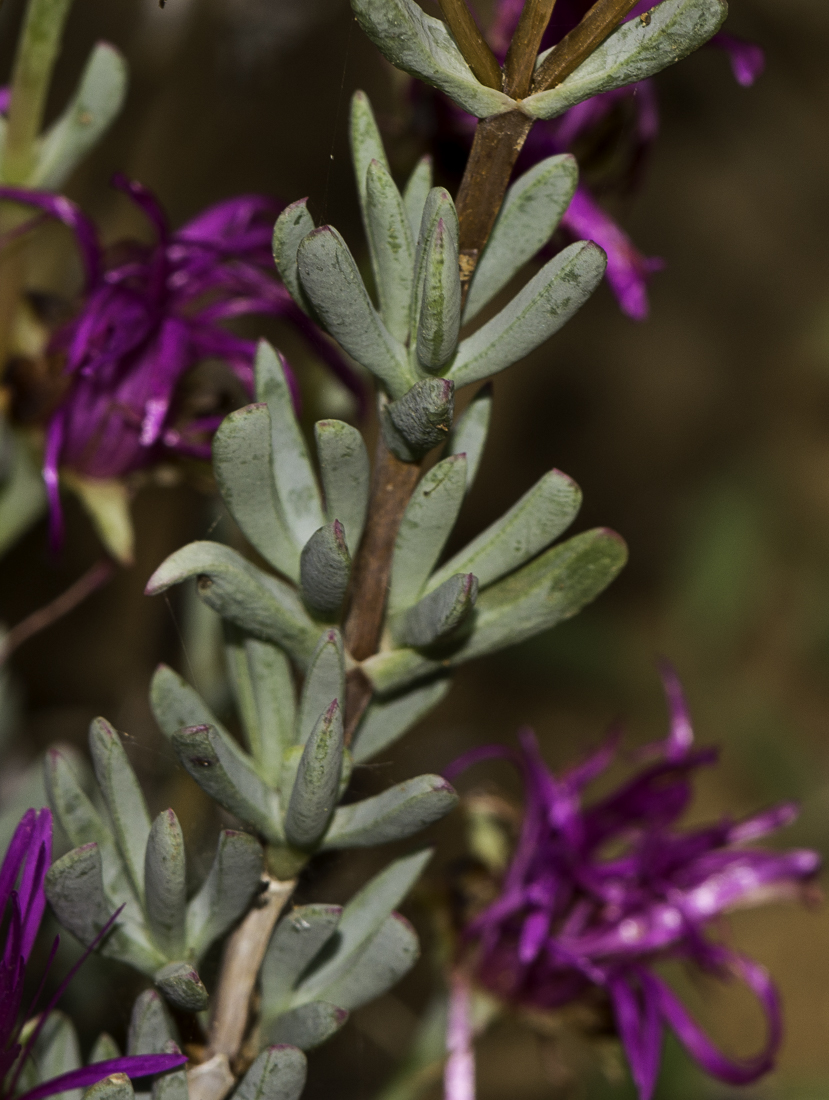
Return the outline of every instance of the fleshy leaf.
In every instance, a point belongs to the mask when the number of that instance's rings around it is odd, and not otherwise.
[[[99,1081],[87,1089],[84,1094],[84,1100],[133,1100],[135,1094],[129,1077],[124,1073],[115,1073]]]
[[[120,1050],[114,1039],[106,1032],[102,1032],[96,1040],[90,1053],[89,1059],[89,1063],[92,1064],[117,1058],[121,1056]]]
[[[443,678],[407,691],[390,699],[373,699],[358,727],[353,744],[353,759],[355,764],[367,761],[394,743],[441,701],[451,687],[450,680]]]
[[[153,823],[146,847],[144,881],[148,924],[155,943],[168,958],[180,958],[185,948],[186,878],[186,865],[183,834],[177,817],[171,808],[160,813]]]
[[[368,942],[375,936],[391,913],[401,902],[419,876],[432,854],[431,849],[410,854],[395,861],[374,877],[351,900],[344,909],[335,937],[323,948],[313,966],[298,984],[295,1003],[303,1003],[321,996],[350,969]]]
[[[290,798],[284,822],[285,835],[290,843],[301,849],[308,849],[316,845],[325,832],[335,808],[343,763],[343,717],[339,703],[336,699],[319,719],[305,745]]]
[[[408,921],[398,913],[392,913],[379,929],[355,965],[326,991],[326,996],[345,1009],[353,1010],[380,996],[397,983],[412,967],[418,960],[420,952],[418,938]]]
[[[425,248],[423,263],[423,285],[416,344],[417,359],[421,367],[432,374],[438,372],[452,356],[457,345],[461,312],[461,289],[456,240],[440,217]]]
[[[462,572],[474,572],[482,589],[522,565],[546,548],[567,529],[576,517],[582,500],[581,490],[571,478],[556,469],[542,477],[509,511],[439,569],[429,580],[426,591],[433,591],[455,574]]]
[[[307,207],[307,197],[288,205],[281,213],[275,222],[272,244],[275,264],[282,280],[296,303],[308,314],[312,311],[300,281],[297,263],[297,252],[302,239],[316,227]]]
[[[298,264],[303,287],[326,329],[350,355],[378,378],[395,398],[403,395],[416,380],[402,345],[391,335],[370,300],[352,255],[339,233],[332,226],[322,226],[311,233],[303,240],[298,253]]]
[[[342,704],[345,697],[345,662],[342,636],[335,627],[322,634],[312,656],[303,686],[297,723],[297,742],[302,745],[306,743],[321,717],[336,699]]]
[[[463,413],[458,417],[449,438],[447,449],[449,454],[465,454],[467,461],[467,471],[466,492],[468,493],[477,475],[488,433],[492,408],[492,384],[488,383],[479,390]]]
[[[721,26],[727,14],[727,5],[721,0],[664,0],[648,13],[649,19],[633,19],[624,23],[567,78],[554,88],[531,95],[522,101],[521,109],[531,117],[543,119],[554,118],[576,104],[601,93],[643,80],[685,57],[707,41]],[[538,61],[543,64],[544,55]]]
[[[551,238],[572,198],[578,181],[578,168],[575,158],[570,153],[547,158],[536,164],[510,186],[489,238],[474,271],[463,315],[464,323],[470,321]]]
[[[434,236],[438,223],[442,220],[446,230],[451,237],[456,251],[459,247],[459,225],[457,213],[452,197],[446,189],[441,187],[434,187],[428,193],[425,200],[416,240],[415,260],[409,328],[411,335],[418,332],[420,321],[420,311],[422,307],[429,245]]]
[[[265,1029],[266,1040],[270,1043],[284,1043],[303,1050],[310,1050],[322,1044],[340,1029],[348,1019],[349,1013],[345,1009],[326,1001],[316,1000],[291,1009],[274,1019]]]
[[[44,1082],[79,1068],[82,1063],[77,1033],[71,1020],[63,1012],[53,1011],[49,1015],[35,1043],[30,1064],[37,1071],[32,1076],[32,1080],[22,1079],[20,1083],[24,1088],[38,1081]],[[61,1100],[80,1100],[81,1090],[70,1090],[59,1095]]]
[[[252,826],[271,842],[281,841],[281,831],[279,827],[279,804],[277,795],[267,787],[235,744],[212,726],[195,726],[178,731],[172,738],[173,747],[186,770],[207,793],[241,821]]]
[[[319,628],[308,615],[295,591],[286,584],[258,569],[230,547],[209,541],[198,541],[186,545],[166,559],[149,580],[146,589],[147,595],[155,595],[193,576],[198,577],[198,591],[201,598],[212,608],[256,637],[280,644],[304,667],[314,648]]]
[[[74,169],[98,142],[120,111],[127,91],[128,71],[124,57],[110,43],[98,42],[92,51],[74,95],[65,109],[40,140],[35,171],[28,185],[48,191],[60,191]]]
[[[325,502],[326,519],[330,522],[338,519],[343,526],[349,551],[353,557],[359,545],[367,512],[370,482],[370,468],[368,455],[361,433],[355,428],[339,420],[322,420],[315,424],[315,435]]]
[[[374,160],[389,173],[390,169],[383,143],[368,96],[362,90],[356,90],[351,100],[349,134],[351,155],[360,205],[365,226],[367,218],[367,175],[370,163]]]
[[[381,315],[391,336],[402,343],[407,340],[409,333],[409,317],[413,278],[414,244],[408,220],[401,196],[387,168],[374,158],[367,167],[365,221]]]
[[[250,1067],[233,1095],[235,1100],[298,1100],[304,1087],[306,1075],[306,1059],[297,1047],[277,1045],[270,1047],[261,1053]]]
[[[233,624],[227,623],[225,650],[229,675],[251,754],[264,779],[272,786],[277,786],[284,751],[293,741],[295,713],[295,693],[289,661],[283,651],[276,646],[247,635]],[[208,719],[185,724],[216,724]]]
[[[270,413],[265,403],[240,408],[226,417],[213,437],[212,448],[213,469],[220,492],[229,511],[252,546],[276,569],[294,581],[298,580],[299,551],[282,514],[274,486]]]
[[[132,1056],[162,1052],[169,1041],[180,1042],[178,1030],[170,1012],[161,996],[154,989],[146,989],[137,997],[131,1014],[127,1038],[127,1053]]]
[[[225,932],[245,911],[258,890],[263,868],[263,854],[260,844],[249,834],[224,829],[219,837],[216,854],[208,876],[199,890],[188,904],[186,918],[187,945],[198,960],[213,942]]]
[[[262,967],[262,1011],[265,1022],[277,1016],[280,1010],[288,1005],[295,985],[304,971],[336,929],[342,913],[341,906],[312,904],[296,907],[280,920],[271,938]]]
[[[403,517],[395,545],[389,599],[389,612],[393,613],[411,606],[419,599],[423,588],[437,561],[457,518],[464,496],[466,481],[466,458],[458,455],[443,460],[431,469],[419,482]]]
[[[144,797],[117,732],[102,717],[91,722],[89,737],[90,747],[97,779],[107,805],[114,828],[115,838],[139,899],[144,899],[144,872],[145,852],[151,828],[151,822]]]
[[[473,573],[458,573],[449,578],[402,614],[392,626],[392,634],[397,644],[419,648],[431,646],[452,633],[467,617],[474,607],[478,592],[478,580]]]
[[[478,83],[444,22],[428,15],[412,0],[352,0],[352,8],[360,25],[369,38],[393,65],[443,91],[466,111],[480,118],[514,109],[518,104],[503,93]]]
[[[519,570],[482,592],[477,601],[473,627],[468,634],[461,627],[459,639],[453,639],[440,656],[428,657],[413,649],[386,651],[364,661],[360,666],[378,692],[391,692],[418,679],[459,665],[468,660],[519,642],[570,618],[596,597],[616,576],[626,561],[627,549],[619,535],[605,529],[593,529],[552,548]]]
[[[208,994],[198,974],[190,964],[182,961],[168,964],[155,973],[154,978],[156,985],[173,1004],[187,1012],[197,1012],[206,1008],[208,1003]]]
[[[343,527],[339,520],[334,520],[315,531],[304,546],[300,556],[300,585],[305,604],[314,615],[324,620],[335,618],[344,600],[350,577],[351,561]]]
[[[386,405],[381,411],[381,426],[386,445],[401,461],[412,462],[419,461],[432,449],[446,440],[452,423],[454,407],[454,383],[442,378],[420,379],[403,397]]]
[[[458,387],[490,377],[518,361],[542,344],[569,320],[592,294],[604,274],[606,259],[604,252],[590,241],[571,244],[551,259],[497,315],[461,343],[447,375],[454,380]]]
[[[150,693],[150,701],[154,716],[163,733],[169,738],[181,728],[197,725],[213,725],[224,734],[230,736],[227,731],[218,720],[196,690],[168,666],[160,664],[156,669],[151,682]]]
[[[403,839],[427,827],[447,814],[457,803],[457,796],[449,783],[440,776],[424,775],[400,783],[376,796],[339,808],[335,813],[323,845],[323,849],[338,849],[354,847],[366,847]]]
[[[85,945],[89,945],[105,925],[110,915],[110,909],[104,894],[100,854],[97,843],[90,843],[73,850],[54,862],[47,873],[44,886],[47,898],[61,923]]]
[[[287,379],[283,357],[266,341],[262,340],[258,345],[255,366],[255,384],[257,401],[267,403],[271,422],[273,473],[279,504],[286,523],[298,548],[303,546],[324,521],[320,492],[304,438],[296,418],[291,392]]]
[[[411,174],[404,190],[403,201],[409,221],[412,239],[416,241],[419,234],[422,220],[423,212],[427,197],[433,185],[432,158],[427,155],[422,157]]]

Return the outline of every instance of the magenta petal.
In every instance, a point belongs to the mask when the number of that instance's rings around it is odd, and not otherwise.
[[[92,222],[85,216],[75,204],[62,196],[22,188],[0,187],[0,200],[3,199],[38,208],[62,222],[74,232],[84,264],[87,284],[90,289],[98,278],[101,260],[96,229]]]
[[[670,728],[666,746],[666,758],[671,761],[680,760],[690,751],[693,743],[693,732],[688,705],[678,675],[669,661],[662,660],[659,667],[670,715]]]
[[[131,1078],[139,1078],[169,1071],[185,1064],[187,1060],[186,1055],[166,1054],[127,1056],[93,1064],[61,1075],[45,1082],[21,1094],[15,1100],[38,1100],[68,1090],[78,1088],[86,1088],[115,1073],[125,1073]]]
[[[758,45],[725,32],[718,32],[709,40],[709,44],[721,48],[728,53],[734,77],[739,84],[744,87],[751,86],[763,72],[765,68],[765,55],[763,49]]]
[[[626,233],[595,201],[586,189],[579,186],[561,222],[576,238],[593,240],[607,253],[606,277],[623,311],[634,320],[644,320],[648,314],[647,282],[650,276],[664,266],[659,258],[648,258],[638,251]]]
[[[633,972],[632,976],[621,976],[611,979],[608,984],[617,1026],[630,1067],[632,1076],[641,1100],[650,1100],[656,1085],[660,1061],[662,1041],[662,1028],[657,994],[651,983],[650,976],[643,970]]]
[[[11,98],[11,90],[10,86],[0,86],[0,114],[5,116],[8,112]]]

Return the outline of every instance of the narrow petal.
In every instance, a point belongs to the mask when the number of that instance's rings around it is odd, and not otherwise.
[[[62,222],[74,232],[84,266],[86,277],[87,287],[91,288],[99,279],[101,258],[97,234],[94,224],[88,219],[74,203],[62,196],[22,188],[0,187],[0,200],[6,200],[38,208]]]
[[[42,1083],[18,1096],[15,1100],[38,1100],[68,1090],[86,1088],[115,1073],[125,1073],[131,1078],[140,1078],[169,1071],[185,1064],[187,1060],[186,1055],[166,1054],[128,1056],[97,1063],[74,1070]]]
[[[667,759],[673,761],[682,759],[689,751],[693,743],[693,732],[688,705],[678,676],[673,666],[666,660],[661,660],[659,668],[670,714],[670,727],[666,750]]]
[[[709,44],[723,49],[729,56],[735,80],[742,86],[747,87],[752,85],[765,70],[765,55],[763,49],[758,45],[725,32],[718,32],[710,39]]]
[[[662,1029],[657,992],[644,972],[634,971],[629,975],[619,975],[611,978],[608,984],[616,1022],[640,1100],[650,1100],[655,1088],[660,1063],[662,1040]]]

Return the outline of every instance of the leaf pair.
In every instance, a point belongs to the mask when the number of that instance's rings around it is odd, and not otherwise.
[[[248,753],[239,746],[189,685],[164,665],[155,674],[150,694],[154,713],[184,766],[209,795],[268,841],[275,859],[282,859],[286,874],[294,872],[315,850],[375,845],[408,837],[446,814],[457,801],[452,788],[439,776],[421,776],[395,786],[377,796],[337,808],[351,772],[352,755],[344,748],[342,702],[345,696],[345,656],[339,631],[333,628],[322,634],[310,660],[299,702],[295,705],[286,658],[274,648],[233,631],[228,649],[233,685],[246,735]],[[382,720],[370,709],[365,718],[369,732],[365,744],[383,743],[384,730],[372,732]],[[391,716],[391,723],[414,720],[417,706]],[[358,731],[357,744],[362,751],[362,731]]]
[[[165,810],[151,822],[141,790],[117,733],[101,718],[91,723],[90,744],[98,784],[107,812],[100,812],[87,795],[62,752],[53,749],[47,754],[45,780],[51,807],[74,848],[51,866],[46,879],[46,893],[61,922],[87,946],[93,942],[116,909],[124,908],[101,946],[102,953],[126,962],[150,977],[172,1002],[191,1010],[203,1008],[208,998],[195,967],[209,947],[244,913],[259,885],[263,866],[261,847],[247,834],[226,830],[221,833],[211,871],[199,890],[188,902],[186,894],[186,864],[182,831],[173,810]]]

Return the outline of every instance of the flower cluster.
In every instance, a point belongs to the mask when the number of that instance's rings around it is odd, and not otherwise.
[[[45,909],[44,881],[51,862],[52,820],[49,809],[30,810],[22,818],[14,833],[0,868],[0,928],[5,936],[0,957],[0,1100],[36,1100],[72,1089],[86,1088],[113,1074],[122,1073],[134,1078],[164,1072],[182,1065],[188,1060],[181,1054],[138,1055],[112,1059],[81,1068],[43,1082],[22,1094],[16,1093],[19,1079],[51,1010],[57,1003],[75,972],[89,954],[90,948],[63,981],[32,1027],[24,1045],[19,1041],[26,1020],[21,1011],[26,969]],[[55,938],[48,964],[53,960],[59,941]]]
[[[158,462],[167,452],[209,459],[211,437],[223,417],[219,415],[195,418],[183,425],[176,422],[174,397],[181,378],[199,362],[213,358],[225,361],[250,393],[255,342],[229,332],[222,323],[242,315],[257,314],[287,318],[300,331],[313,350],[362,402],[363,386],[343,357],[299,308],[274,273],[270,245],[274,219],[282,207],[264,196],[244,194],[211,207],[173,233],[159,203],[148,189],[119,175],[113,182],[137,204],[153,226],[157,243],[147,247],[128,241],[104,252],[93,223],[71,202],[60,195],[0,187],[0,198],[33,206],[73,229],[83,262],[86,282],[83,305],[76,317],[54,334],[49,351],[61,356],[67,386],[47,424],[43,472],[50,497],[54,539],[60,536],[58,469],[64,466],[83,476],[100,479],[117,478]]]
[[[730,909],[797,893],[819,868],[819,856],[811,850],[772,851],[747,846],[795,818],[796,808],[786,803],[739,822],[727,820],[703,828],[681,829],[677,822],[690,802],[692,772],[717,760],[715,749],[696,749],[686,704],[676,675],[667,667],[663,675],[671,713],[670,735],[641,751],[647,764],[623,786],[591,805],[583,805],[584,787],[608,767],[616,753],[616,737],[580,765],[558,778],[546,768],[531,730],[522,731],[520,753],[495,745],[474,750],[451,767],[451,776],[479,760],[495,757],[510,758],[521,770],[525,785],[525,813],[518,842],[496,900],[468,922],[462,940],[464,964],[472,964],[475,980],[504,1001],[537,1009],[554,1010],[599,987],[608,997],[641,1099],[649,1100],[656,1084],[664,1027],[669,1026],[707,1073],[733,1084],[750,1082],[771,1068],[782,1034],[777,992],[765,969],[712,936],[712,922]],[[755,1057],[742,1061],[729,1060],[716,1048],[652,965],[664,958],[682,959],[713,975],[740,977],[758,997],[768,1020],[767,1042]]]

